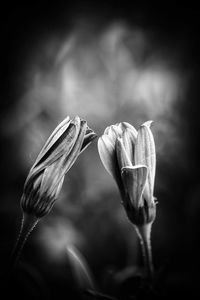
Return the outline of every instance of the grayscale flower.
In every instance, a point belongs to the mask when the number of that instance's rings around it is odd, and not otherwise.
[[[105,130],[103,135],[98,139],[98,148],[100,157],[105,168],[114,178],[118,186],[121,195],[122,201],[128,217],[131,222],[136,225],[139,226],[153,222],[156,215],[156,207],[154,195],[154,184],[155,178],[156,156],[154,139],[150,127],[152,121],[147,121],[139,127],[138,133],[136,130],[131,124],[124,122],[109,126]]]
[[[69,117],[65,118],[56,128],[50,136],[39,154],[26,179],[21,200],[22,216],[20,231],[15,245],[13,249],[9,268],[11,270],[17,266],[22,250],[30,234],[41,218],[50,212],[51,209],[57,198],[62,187],[65,175],[73,165],[82,151],[84,151],[96,136],[92,129],[89,128],[86,121],[77,116],[73,119],[71,121]]]
[[[75,162],[79,155],[92,141],[97,135],[87,126],[87,122],[77,116],[72,120],[68,117],[65,119],[58,125],[49,138],[42,149],[37,158],[29,173],[24,186],[23,194],[21,200],[21,205],[23,212],[34,215],[36,218],[40,218],[47,214],[51,209],[58,196],[59,193],[62,187],[65,175]]]

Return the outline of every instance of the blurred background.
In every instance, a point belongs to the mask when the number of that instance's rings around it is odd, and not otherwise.
[[[200,224],[199,145],[199,75],[200,71],[199,56],[199,34],[200,12],[197,8],[162,6],[155,8],[137,1],[129,4],[124,1],[120,3],[95,1],[76,1],[61,3],[30,2],[26,4],[6,5],[1,12],[1,83],[0,136],[1,150],[0,251],[1,276],[4,277],[11,251],[19,231],[21,219],[20,199],[27,174],[43,144],[56,126],[68,115],[73,118],[76,114],[86,119],[90,127],[100,136],[108,125],[123,121],[129,122],[137,129],[146,120],[154,120],[152,131],[155,139],[157,154],[157,164],[155,192],[158,201],[157,216],[152,228],[152,245],[155,267],[157,271],[164,269],[163,295],[191,295],[198,291],[198,285]],[[43,218],[31,235],[23,251],[20,276],[16,276],[16,291],[25,296],[29,295],[29,299],[52,298],[68,294],[70,289],[74,284],[70,268],[66,247],[76,247],[86,260],[100,290],[113,293],[113,286],[120,286],[127,278],[131,267],[132,272],[141,262],[138,241],[132,225],[128,221],[120,201],[118,190],[114,181],[105,170],[98,155],[96,139],[79,158],[67,175],[59,198],[49,215]]]

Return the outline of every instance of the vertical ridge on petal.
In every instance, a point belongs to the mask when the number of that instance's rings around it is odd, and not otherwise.
[[[70,153],[73,148],[80,130],[80,127],[78,123],[77,127],[75,124],[70,124],[67,131],[56,141],[40,160],[37,164],[34,164],[29,173],[33,176],[37,174],[48,166],[52,164],[57,160],[61,159],[62,156],[66,156]],[[29,174],[28,176],[27,180],[28,178],[29,180]]]
[[[55,129],[51,134],[44,145],[37,157],[35,161],[34,166],[38,164],[38,163],[41,159],[49,150],[52,146],[62,135],[67,129],[69,126],[71,122],[69,116],[67,116]]]
[[[102,162],[105,168],[109,174],[115,178],[116,176],[116,163],[117,163],[116,159],[115,148],[114,146],[107,135],[102,135],[98,140],[98,151]]]
[[[132,166],[132,163],[130,157],[128,155],[124,146],[122,138],[117,138],[116,145],[116,149],[117,159],[120,170],[124,167],[127,166]]]
[[[62,169],[63,159],[58,162],[59,163],[54,163],[47,167],[44,171],[42,177],[40,189],[40,193],[41,195],[45,193],[47,193],[51,195],[54,189],[59,183],[61,179],[60,175],[59,177],[60,169],[61,167]]]
[[[123,186],[121,178],[121,173],[118,165],[117,156],[116,152],[115,145],[113,145],[108,136],[109,135],[102,135],[98,140],[98,150],[100,158],[104,166],[107,171],[115,180],[118,186],[120,193],[123,194]]]
[[[143,205],[142,195],[146,184],[148,170],[146,166],[142,165],[137,165],[139,166],[130,167],[126,167],[122,168],[122,178],[125,190],[127,193],[135,209],[136,209]]]
[[[148,200],[152,202],[153,196],[154,185],[155,177],[156,159],[155,144],[152,132],[151,133],[150,125],[153,121],[148,121],[139,127],[141,128],[139,128],[135,146],[135,164],[143,164],[147,166],[149,170],[148,174],[147,183],[145,190],[145,196],[146,196]]]
[[[76,141],[73,147],[67,156],[65,156],[63,166],[63,172],[61,172],[61,176],[66,174],[74,163],[78,157],[80,153],[81,149],[84,139],[87,126],[87,125],[86,121],[83,121],[81,126],[79,129],[79,133],[78,131]]]
[[[129,158],[133,165],[134,165],[134,150],[135,152],[134,148],[135,148],[136,137],[134,132],[128,128],[126,128],[123,133],[122,136],[123,143],[126,150],[126,152]]]
[[[137,135],[137,131],[134,127],[134,125],[133,127],[130,123],[126,122],[122,122],[121,125],[124,129],[124,130],[128,129],[132,131],[132,132],[136,139]]]
[[[156,211],[155,208],[155,203],[153,195],[154,187],[156,160],[155,145],[153,135],[150,129],[152,121],[148,121],[141,125],[138,131],[130,124],[126,122],[117,123],[106,128],[103,135],[98,142],[98,146],[100,157],[105,168],[116,180],[119,187],[124,207],[128,217],[133,224],[138,225],[143,225],[148,223],[152,223],[155,218]]]

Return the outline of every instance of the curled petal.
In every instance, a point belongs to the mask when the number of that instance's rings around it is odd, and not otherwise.
[[[156,159],[155,145],[153,135],[150,128],[152,121],[148,121],[141,125],[138,131],[138,133],[135,146],[135,164],[143,164],[148,167],[149,173],[148,171],[147,183],[145,189],[145,196],[147,200],[152,202],[153,200],[153,194],[155,177]]]
[[[117,171],[118,168],[115,150],[115,148],[114,146],[107,135],[104,135],[98,139],[98,149],[101,160],[105,168],[109,174],[115,178],[118,172]]]
[[[97,136],[95,132],[94,134],[94,131],[87,126],[85,135],[83,143],[81,148],[81,152],[83,152],[91,143]]]
[[[121,194],[123,194],[123,186],[122,184],[120,171],[117,160],[116,151],[114,146],[107,135],[104,135],[98,139],[98,149],[101,160],[105,168],[110,175],[115,179],[117,183]]]
[[[135,209],[137,209],[143,205],[142,195],[146,184],[148,170],[146,166],[142,165],[138,165],[136,166],[130,167],[126,167],[122,168],[122,179],[124,186],[124,188],[129,197],[128,198]]]

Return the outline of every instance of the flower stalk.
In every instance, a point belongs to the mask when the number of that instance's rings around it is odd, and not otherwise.
[[[62,187],[65,175],[73,165],[82,151],[86,149],[96,136],[92,129],[89,128],[86,121],[77,116],[73,119],[71,121],[69,117],[65,118],[56,128],[50,136],[39,154],[26,179],[21,199],[22,219],[20,231],[13,253],[11,261],[11,265],[15,267],[18,261],[25,243],[28,237],[41,218],[49,213],[58,197]]]
[[[98,143],[99,154],[103,164],[108,173],[112,175],[116,182],[122,199],[122,203],[126,212],[128,218],[135,228],[141,244],[147,279],[151,280],[153,276],[153,267],[150,236],[151,234],[151,228],[156,216],[156,205],[154,195],[154,189],[156,162],[156,156],[154,139],[150,128],[152,121],[147,121],[139,127],[138,131],[129,123],[124,122],[109,126],[105,130],[103,135],[99,138]]]
[[[12,253],[11,260],[11,265],[10,263],[11,268],[15,268],[17,265],[23,248],[30,234],[33,230],[39,221],[39,218],[38,218],[33,215],[23,213],[21,223],[20,231],[14,248]]]
[[[142,251],[143,258],[145,271],[146,273],[145,275],[148,281],[151,282],[152,282],[153,277],[154,273],[154,269],[152,257],[151,240],[151,224],[147,224],[140,227],[139,226],[135,226],[135,229],[139,238]]]

